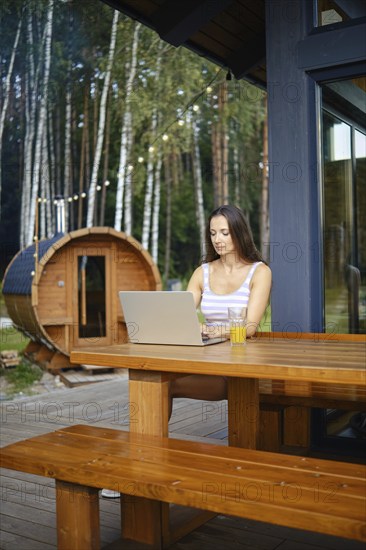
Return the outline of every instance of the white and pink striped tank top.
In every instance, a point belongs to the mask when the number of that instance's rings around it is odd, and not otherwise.
[[[263,262],[255,262],[252,266],[245,280],[239,289],[229,294],[217,294],[212,291],[209,284],[209,263],[202,264],[203,274],[203,290],[201,304],[201,310],[206,320],[206,324],[228,323],[228,307],[247,307],[248,305],[250,293],[250,282],[257,266]]]

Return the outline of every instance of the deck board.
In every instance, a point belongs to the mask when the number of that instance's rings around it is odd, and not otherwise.
[[[128,430],[129,409],[128,380],[122,377],[119,382],[109,381],[63,390],[15,401],[3,402],[0,407],[1,421],[1,446],[36,435],[45,433],[75,424],[83,423],[124,430]],[[53,480],[20,472],[2,469],[1,481],[0,549],[5,550],[56,550],[55,508],[55,492]],[[286,550],[364,550],[364,545],[344,539],[275,526],[264,523],[223,516],[218,516],[170,547],[173,550],[215,550],[220,547],[229,550],[239,549]],[[226,444],[226,402],[210,403],[178,398],[175,402],[169,428],[171,437],[209,441],[219,444]],[[115,542],[119,535],[120,521],[119,500],[108,500],[100,498],[102,547],[108,550],[115,550],[120,546]]]

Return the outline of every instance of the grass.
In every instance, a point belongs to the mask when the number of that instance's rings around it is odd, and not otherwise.
[[[4,369],[0,368],[0,377],[6,381],[5,394],[10,397],[18,393],[23,392],[27,393],[31,386],[42,377],[43,371],[38,367],[33,365],[24,358],[22,358],[21,363],[17,366]],[[6,321],[1,323],[0,330],[0,351],[11,350],[15,350],[21,353],[27,345],[29,340],[26,336],[13,327],[11,323]],[[7,317],[7,313],[2,292],[2,283],[0,286],[0,317]]]
[[[11,397],[17,394],[22,393],[31,394],[30,388],[32,387],[33,383],[40,380],[43,375],[42,369],[36,365],[32,364],[23,358],[20,364],[14,368],[1,369],[0,376],[6,380],[7,384],[5,391],[7,397]]]
[[[0,326],[0,351],[9,350],[16,350],[20,352],[28,345],[29,339],[15,328],[13,326],[11,322],[3,321]],[[7,318],[8,316],[5,304],[4,297],[2,293],[2,280],[0,283],[0,318]]]
[[[22,393],[30,394],[33,383],[41,379],[43,374],[42,369],[36,365],[31,364],[26,358],[22,357],[20,364],[14,367],[9,367],[5,369],[0,368],[0,377],[6,381],[5,388],[5,393],[7,397],[12,397],[17,394]],[[0,347],[1,351],[10,350],[16,350],[21,353],[29,341],[24,335],[11,326],[0,329]]]
[[[24,350],[30,340],[23,334],[16,329],[11,325],[6,325],[1,327],[0,328],[0,347],[1,351],[10,350],[16,350],[20,353]]]

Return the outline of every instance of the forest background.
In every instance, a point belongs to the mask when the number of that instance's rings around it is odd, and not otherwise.
[[[166,283],[170,279],[186,280],[204,255],[204,229],[208,213],[219,204],[230,203],[240,206],[248,216],[257,246],[265,252],[265,243],[269,243],[268,198],[268,172],[265,92],[243,80],[237,82],[226,68],[221,68],[183,47],[176,48],[162,41],[155,32],[124,16],[99,0],[2,0],[0,11],[0,192],[1,202],[0,241],[1,245],[0,278],[10,260],[19,249],[32,244],[37,226],[38,239],[50,238],[55,232],[55,197],[64,196],[66,206],[66,232],[83,227],[109,226],[133,236],[151,253]]]

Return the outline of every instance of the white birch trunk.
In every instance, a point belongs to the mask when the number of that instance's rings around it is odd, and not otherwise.
[[[40,239],[46,239],[46,207],[47,193],[46,189],[47,181],[49,175],[48,171],[47,138],[47,131],[45,126],[45,131],[43,132],[42,147],[41,155],[42,171],[42,176],[40,180],[40,193],[41,201],[38,208],[39,216],[39,223]]]
[[[54,216],[52,215],[54,207],[53,203],[53,199],[56,195],[55,184],[55,163],[56,165],[55,156],[55,151],[53,131],[53,123],[51,115],[49,111],[48,122],[49,148],[49,169],[50,177],[49,175],[50,203],[50,214],[49,226],[50,236],[56,233],[56,226]]]
[[[113,18],[107,67],[103,87],[100,105],[100,109],[98,131],[92,172],[88,195],[88,201],[86,226],[91,227],[93,226],[97,180],[101,157],[103,144],[106,115],[107,100],[109,88],[114,55],[115,50],[119,12],[115,9]]]
[[[143,217],[142,238],[142,245],[147,251],[149,247],[150,236],[151,220],[151,211],[153,191],[154,179],[154,151],[149,149],[148,155],[147,172],[147,176],[145,192],[144,213]],[[156,108],[154,108],[152,115],[152,126],[151,130],[152,142],[156,134],[157,122],[158,117]]]
[[[171,156],[164,155],[164,176],[166,188],[166,226],[165,247],[164,270],[164,280],[166,284],[168,283],[170,268],[171,246],[171,234],[172,202],[172,181],[171,160]]]
[[[142,245],[145,249],[149,248],[151,224],[151,217],[152,201],[154,182],[154,149],[149,150],[147,169],[147,176],[145,194],[144,210],[142,232]],[[151,143],[155,142],[158,123],[158,113],[157,108],[155,105],[152,112],[151,135]],[[160,78],[162,42],[160,43],[157,57],[155,79],[157,89]]]
[[[36,210],[36,200],[38,195],[39,183],[41,175],[41,153],[43,134],[45,126],[47,111],[48,89],[51,55],[52,29],[54,2],[54,0],[49,0],[47,15],[46,30],[43,83],[42,88],[42,96],[40,101],[40,105],[34,161],[33,169],[32,188],[29,222],[26,245],[30,245],[33,240],[35,220]]]
[[[69,85],[66,94],[65,121],[65,140],[64,163],[64,187],[63,196],[66,198],[72,195],[72,186],[71,163],[71,93]],[[66,202],[65,215],[65,230],[66,234],[69,230],[73,229],[70,225],[70,217],[69,208],[73,208],[73,203],[67,204]]]
[[[124,226],[124,230],[128,235],[132,235],[132,192],[133,170],[128,168],[124,171],[125,179],[125,191]],[[127,145],[127,161],[130,154],[132,147],[132,116],[130,116],[130,120],[128,124],[126,129]]]
[[[25,248],[27,235],[26,234],[27,224],[23,222],[28,219],[30,204],[31,182],[32,150],[32,146],[34,135],[34,121],[31,120],[31,112],[32,108],[29,96],[30,90],[30,83],[29,85],[30,76],[28,72],[25,77],[26,81],[26,95],[25,118],[24,158],[24,169],[22,190],[21,205],[20,230],[20,247],[21,249]]]
[[[22,22],[22,15],[19,21],[13,46],[10,60],[7,75],[5,81],[5,88],[4,99],[1,111],[0,118],[0,207],[1,205],[2,174],[1,171],[2,164],[1,160],[2,154],[2,142],[3,134],[5,123],[5,117],[9,102],[11,80],[14,64],[16,52],[19,40]],[[0,209],[0,220],[1,218],[1,207]]]
[[[32,18],[33,16],[31,4],[27,5],[27,43],[26,86],[26,107],[25,111],[26,121],[26,127],[24,143],[24,164],[22,194],[21,214],[20,237],[20,245],[22,249],[26,246],[28,235],[28,223],[30,212],[30,208],[32,177],[33,149],[35,136],[37,104],[38,80],[40,71],[40,67],[43,57],[41,52],[44,48],[46,33],[44,30],[40,51],[40,60],[37,67],[37,72],[35,69],[34,52],[33,27]]]
[[[199,129],[195,120],[192,121],[193,139],[193,155],[192,153],[193,167],[194,183],[196,203],[196,218],[199,231],[201,247],[201,256],[203,257],[206,251],[205,234],[205,227],[204,204],[203,195],[202,178],[201,161],[199,145]]]
[[[161,199],[161,173],[162,157],[161,152],[159,149],[155,170],[155,177],[154,200],[153,208],[152,229],[152,233],[151,237],[152,243],[152,257],[156,265],[158,262],[158,251],[159,229],[160,197]]]
[[[131,55],[131,59],[126,65],[126,73],[128,76],[126,87],[125,109],[122,123],[120,149],[120,153],[118,173],[116,199],[116,204],[114,228],[120,232],[122,227],[123,207],[123,203],[125,203],[125,214],[124,229],[127,234],[132,234],[132,175],[128,171],[128,161],[132,146],[132,124],[131,101],[131,95],[136,74],[138,42],[139,38],[140,23],[135,24]]]

